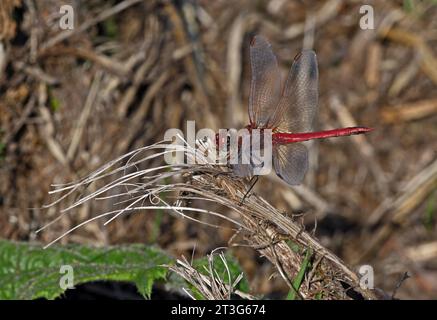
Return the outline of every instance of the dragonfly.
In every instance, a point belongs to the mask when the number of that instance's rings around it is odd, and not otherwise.
[[[272,164],[277,175],[289,185],[297,185],[301,183],[308,169],[308,149],[302,142],[310,140],[362,134],[372,131],[372,128],[359,126],[320,131],[312,131],[314,119],[318,109],[318,69],[316,53],[312,50],[304,50],[295,57],[284,86],[282,85],[280,72],[277,60],[268,41],[259,35],[253,38],[250,45],[251,82],[249,100],[249,117],[250,123],[245,127],[250,134],[254,129],[260,129],[260,133],[267,129],[272,129]],[[233,166],[233,172],[238,176],[244,177],[250,176],[253,168],[251,164],[238,164]]]

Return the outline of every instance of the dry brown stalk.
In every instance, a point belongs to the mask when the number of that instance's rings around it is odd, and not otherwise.
[[[396,28],[390,29],[381,29],[381,36],[404,45],[412,47],[416,49],[420,56],[420,65],[424,73],[437,85],[437,60],[434,55],[432,51],[426,41],[420,36],[412,33],[408,31]]]
[[[217,228],[221,228],[230,223],[236,234],[244,239],[247,245],[253,248],[275,265],[281,275],[287,283],[291,284],[299,271],[306,250],[312,249],[313,254],[312,261],[317,261],[313,269],[306,270],[307,278],[309,274],[318,281],[308,281],[308,285],[302,285],[298,294],[305,299],[311,299],[321,294],[324,299],[344,299],[353,298],[376,299],[374,292],[360,288],[359,277],[336,256],[311,236],[297,220],[279,211],[258,195],[253,194],[241,203],[248,187],[247,181],[234,177],[228,167],[211,163],[209,158],[204,153],[208,148],[208,143],[198,142],[200,153],[195,154],[195,149],[187,145],[183,146],[163,143],[159,143],[133,151],[107,164],[79,182],[57,187],[52,193],[64,194],[53,205],[70,195],[79,192],[83,187],[109,176],[113,180],[91,193],[83,195],[74,203],[62,211],[66,212],[93,199],[116,199],[120,205],[115,211],[103,213],[79,224],[52,242],[56,241],[72,231],[91,221],[110,216],[105,225],[123,214],[133,212],[160,209],[168,209],[184,218]],[[175,151],[183,151],[189,160],[197,156],[197,164],[175,164],[153,167],[139,168],[152,160]],[[223,210],[208,210],[189,206],[184,203],[195,200],[203,200],[220,207]],[[208,217],[220,218],[227,223],[220,224],[209,222]],[[230,245],[238,245],[231,239]],[[174,203],[169,202],[174,197]]]
[[[381,223],[381,221],[388,221],[389,223],[381,224],[377,230],[373,232],[373,236],[366,249],[357,260],[356,262],[363,261],[373,254],[393,233],[398,227],[405,224],[414,208],[418,207],[430,194],[436,190],[437,184],[437,160],[436,160],[416,175],[399,195],[394,198],[389,198],[378,207],[370,216],[367,222],[368,226],[375,226]]]
[[[222,252],[218,253],[215,252],[223,248],[216,248],[208,257],[208,267],[206,270],[206,275],[195,269],[191,263],[189,263],[185,257],[177,260],[175,265],[168,266],[170,270],[179,275],[196,288],[205,298],[213,300],[224,300],[231,299],[231,295],[235,294],[244,299],[253,300],[256,298],[255,297],[235,289],[236,287],[243,277],[242,273],[234,280],[232,280],[227,262],[226,257]],[[221,260],[227,272],[228,278],[226,279],[222,279],[215,270],[214,262],[218,255]],[[183,289],[191,298],[195,299],[193,295],[188,292],[184,287]]]
[[[383,120],[388,123],[395,124],[406,121],[411,121],[433,116],[435,114],[437,114],[437,99],[427,99],[414,102],[402,104],[395,107],[387,106],[382,108],[381,113]]]

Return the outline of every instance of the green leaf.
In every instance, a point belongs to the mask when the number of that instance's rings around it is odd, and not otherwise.
[[[160,234],[160,230],[162,223],[162,221],[164,216],[164,212],[161,210],[156,210],[155,213],[153,222],[149,237],[149,243],[155,243],[157,240]]]
[[[5,156],[6,146],[5,144],[0,142],[0,161],[4,159]]]
[[[294,253],[298,253],[300,250],[300,246],[291,240],[286,240],[287,245],[289,246]]]
[[[294,280],[292,284],[293,288],[294,289],[290,290],[287,296],[287,300],[295,300],[297,295],[296,293],[298,292],[303,281],[306,272],[309,268],[311,265],[310,261],[312,256],[312,250],[313,249],[309,248],[306,250],[306,254],[301,264],[300,269]]]
[[[430,198],[427,204],[425,211],[424,223],[425,227],[428,231],[432,231],[434,229],[434,225],[436,218],[435,216],[437,211],[436,208],[436,199],[437,191],[433,193],[432,193]]]
[[[118,31],[118,27],[116,21],[114,17],[111,17],[103,21],[104,34],[105,33],[109,38],[114,39],[116,36]]]
[[[49,103],[50,107],[53,112],[57,112],[61,107],[61,103],[59,99],[52,94],[51,90],[49,90]]]
[[[60,285],[68,274],[65,270],[61,272],[61,266],[71,266],[73,285],[91,281],[103,280],[124,281],[135,282],[139,292],[145,297],[149,299],[154,281],[165,278],[167,274],[167,268],[162,266],[169,263],[173,260],[158,248],[137,244],[105,248],[97,248],[78,245],[60,246],[53,246],[45,250],[40,246],[23,243],[17,243],[0,240],[0,299],[30,299],[41,298],[54,299],[65,291]]]
[[[405,0],[403,1],[403,5],[404,11],[405,11],[409,13],[410,13],[414,11],[415,5],[413,1],[411,0]]]

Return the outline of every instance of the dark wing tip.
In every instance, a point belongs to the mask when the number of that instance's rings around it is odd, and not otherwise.
[[[314,50],[310,49],[304,49],[296,55],[293,62],[295,66],[297,73],[301,68],[304,69],[300,71],[304,71],[308,73],[310,78],[316,80],[314,81],[318,81],[318,69],[317,56]],[[303,63],[298,63],[298,62],[302,62]]]
[[[250,46],[254,46],[257,40],[257,37],[260,37],[258,36],[254,36],[251,41],[250,44]]]
[[[303,49],[303,50],[296,54],[294,58],[294,60],[297,60],[303,56],[312,56],[315,60],[317,57],[316,52],[314,50],[310,49]]]
[[[255,35],[252,39],[250,45],[251,46],[266,45],[270,46],[269,42],[263,36],[259,35]]]

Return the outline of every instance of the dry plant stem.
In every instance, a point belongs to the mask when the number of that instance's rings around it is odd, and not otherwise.
[[[98,94],[102,76],[102,72],[98,71],[96,74],[88,95],[83,109],[79,118],[78,123],[73,133],[72,139],[67,152],[67,158],[69,161],[73,160],[77,150],[83,134],[86,123],[91,114],[91,109],[92,111],[93,106],[96,102]]]
[[[425,99],[427,100],[422,100],[411,103],[404,104],[394,107],[389,106],[381,108],[381,114],[383,119],[386,123],[395,124],[406,121],[411,121],[421,119],[432,116],[437,113],[437,99]]]
[[[320,10],[315,13],[314,22],[316,28],[321,26],[338,15],[339,10],[341,9],[342,1],[340,0],[332,0],[326,2],[320,9]],[[294,24],[288,28],[284,32],[284,37],[287,39],[293,39],[299,36],[305,32],[305,22]]]
[[[38,67],[31,67],[27,65],[21,61],[16,61],[18,62],[13,63],[14,67],[21,71],[23,71],[30,76],[45,83],[49,85],[56,85],[60,82],[57,79],[47,74]]]
[[[222,279],[217,273],[214,268],[214,259],[216,255],[215,249],[208,257],[208,267],[205,271],[206,275],[193,267],[191,263],[189,263],[185,257],[178,259],[175,265],[168,266],[170,270],[174,272],[183,278],[192,285],[207,299],[212,300],[226,300],[231,299],[231,295],[235,294],[244,299],[252,300],[256,299],[253,296],[240,291],[235,288],[242,279],[242,275],[238,276],[233,282],[230,278],[229,270],[226,259],[222,252],[218,256],[222,261],[228,273],[228,279]],[[184,288],[183,289],[192,299],[196,299]]]
[[[359,280],[356,274],[352,271],[337,257],[325,248],[315,239],[295,222],[285,216],[274,208],[269,206],[263,199],[253,195],[245,206],[245,210],[241,212],[242,221],[246,228],[253,231],[245,236],[247,242],[256,248],[261,247],[258,251],[275,265],[279,263],[287,277],[286,281],[294,279],[298,272],[303,258],[303,252],[294,252],[285,241],[274,242],[275,238],[280,237],[289,239],[295,243],[299,244],[301,248],[311,247],[315,253],[315,260],[323,257],[315,273],[324,277],[322,281],[312,285],[310,289],[302,287],[300,293],[305,299],[314,298],[315,294],[319,292],[327,292],[326,299],[339,299],[346,298],[340,294],[344,292],[341,282],[347,283],[358,291],[367,299],[375,299],[373,293],[368,290],[361,290],[359,287]],[[258,208],[258,214],[252,214],[255,213],[248,208],[252,207]],[[270,247],[265,245],[269,243],[273,243]]]
[[[304,299],[312,298],[319,292],[325,292],[325,299],[341,299],[346,298],[343,287],[341,283],[347,283],[367,299],[376,298],[370,290],[362,290],[359,286],[359,280],[356,274],[352,271],[337,257],[325,248],[307,232],[302,230],[301,226],[275,209],[263,199],[255,195],[246,200],[242,207],[238,206],[239,199],[244,195],[245,189],[243,184],[239,181],[224,177],[221,183],[226,185],[225,190],[231,190],[238,194],[237,199],[227,200],[226,205],[238,212],[241,218],[241,223],[245,226],[243,233],[247,242],[273,263],[284,271],[287,282],[295,277],[299,270],[303,257],[303,252],[294,252],[285,241],[274,241],[279,238],[291,240],[302,248],[311,247],[315,253],[315,260],[323,257],[314,273],[322,277],[321,281],[313,284],[308,288],[302,287],[300,293]],[[210,184],[216,184],[214,176],[204,176]],[[226,197],[232,197],[232,193],[228,193]]]
[[[301,286],[299,296],[305,299],[310,299],[321,293],[324,299],[348,299],[347,291],[352,290],[366,299],[374,299],[373,291],[360,289],[358,276],[337,257],[324,247],[297,222],[280,212],[259,196],[253,194],[239,205],[248,187],[247,181],[235,178],[226,166],[212,164],[202,151],[208,150],[212,154],[208,147],[208,143],[198,142],[200,153],[187,144],[183,146],[164,143],[160,142],[131,152],[109,163],[76,183],[55,186],[53,193],[60,193],[61,197],[51,204],[54,205],[73,193],[77,192],[92,183],[98,182],[105,178],[111,178],[112,182],[105,184],[90,194],[84,194],[74,203],[63,210],[64,213],[93,199],[112,199],[117,200],[118,209],[95,216],[81,223],[56,239],[48,245],[67,235],[72,231],[91,221],[108,217],[107,223],[120,216],[135,211],[145,212],[158,209],[166,209],[184,218],[217,228],[222,228],[230,224],[242,235],[249,245],[258,251],[275,265],[286,282],[290,284],[298,273],[304,257],[305,249],[311,248],[314,253],[313,259],[318,262],[310,273],[321,281],[314,281],[307,286]],[[184,152],[188,160],[196,158],[197,162],[193,164],[172,164],[139,169],[140,164],[146,164],[166,154],[172,154],[175,150]],[[223,212],[183,206],[184,200],[200,199],[228,209]],[[210,223],[205,219],[209,216],[227,221],[226,225]],[[177,195],[176,200],[172,205],[168,199],[172,195]],[[287,244],[286,239],[293,243],[294,250]],[[234,215],[229,215],[229,209],[233,211]]]
[[[57,47],[43,51],[39,56],[40,59],[50,56],[61,56],[72,55],[84,59],[91,61],[112,73],[120,77],[125,77],[128,75],[129,71],[127,67],[115,59],[104,56],[93,51],[85,48],[58,46]],[[42,79],[50,84],[56,80],[54,79],[52,80],[49,76],[46,76]],[[27,72],[30,73],[31,69]],[[42,75],[39,76],[42,77]]]
[[[377,182],[378,189],[385,194],[387,193],[387,178],[377,159],[376,160],[375,151],[373,147],[368,141],[366,137],[362,136],[355,136],[350,138],[356,147],[357,151],[361,153],[364,158],[366,159],[366,163],[369,163],[370,169],[374,177]],[[345,105],[341,102],[339,97],[335,96],[332,96],[330,106],[337,114],[341,124],[344,126],[355,126],[356,123],[352,116]]]
[[[55,36],[47,41],[46,43],[42,44],[40,50],[43,51],[58,44],[63,41],[74,35],[77,35],[85,31],[91,27],[124,10],[136,4],[141,2],[143,0],[126,0],[122,2],[101,12],[99,15],[88,20],[73,30],[66,30],[59,33]]]
[[[242,73],[242,65],[241,67],[243,42],[246,20],[244,14],[240,14],[233,23],[232,27],[232,31],[230,34],[227,55],[228,68],[227,72],[228,76],[228,88],[230,95],[227,107],[228,113],[227,111],[228,116],[227,123],[229,123],[231,127],[236,127],[237,119],[242,118],[239,113],[237,118],[234,113],[238,112],[242,112],[240,93],[240,84]]]
[[[420,56],[420,65],[422,69],[435,84],[437,84],[437,60],[429,46],[423,38],[408,31],[396,28],[390,29],[384,29],[380,30],[380,36],[399,43],[404,45],[412,47],[416,49]]]
[[[24,111],[20,118],[15,125],[12,131],[7,133],[3,138],[1,142],[4,145],[8,145],[14,138],[14,137],[25,124],[26,121],[30,116],[34,109],[36,104],[35,100],[37,100],[33,97],[31,97],[24,108]]]
[[[201,101],[204,106],[203,112],[207,127],[214,128],[214,123],[215,115],[211,112],[212,104],[209,97],[206,84],[209,82],[208,76],[201,71],[205,68],[199,58],[203,55],[200,49],[200,44],[193,40],[194,35],[190,33],[190,30],[196,30],[197,26],[193,26],[193,19],[187,19],[187,11],[190,12],[192,10],[191,5],[187,2],[182,2],[182,6],[181,11],[177,9],[174,4],[165,4],[165,11],[174,27],[173,32],[177,42],[180,47],[192,47],[192,53],[183,58],[184,66],[190,81],[196,88],[195,93],[199,101]]]
[[[405,224],[411,212],[423,202],[432,192],[436,190],[437,184],[437,160],[416,175],[407,186],[400,195],[393,199],[389,198],[384,202],[371,214],[367,223],[369,227],[375,226],[381,223],[382,220],[390,222],[381,224],[377,230],[372,232],[373,235],[372,240],[367,247],[356,260],[357,263],[364,261],[374,254],[378,249],[393,233],[397,228]]]

